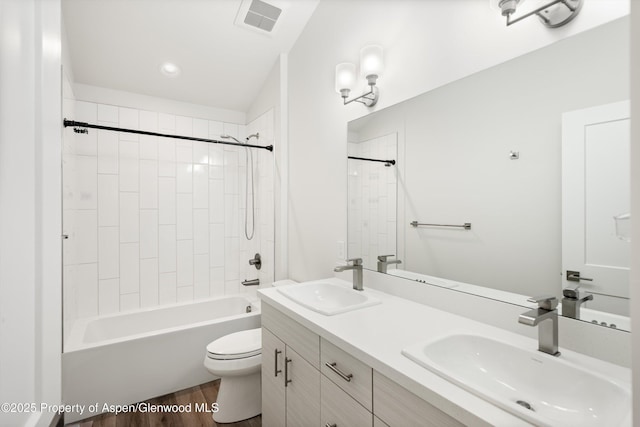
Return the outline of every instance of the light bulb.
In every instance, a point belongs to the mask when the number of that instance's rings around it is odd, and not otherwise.
[[[336,66],[335,84],[335,88],[336,92],[343,94],[343,91],[349,91],[353,89],[355,85],[356,77],[356,68],[355,64],[349,63],[341,63]]]
[[[160,66],[160,70],[165,76],[170,77],[176,77],[180,74],[181,70],[180,69],[176,64],[169,62],[165,62]]]
[[[364,77],[374,76],[381,77],[384,68],[383,49],[380,45],[369,45],[361,49],[360,54],[360,63],[361,75]]]

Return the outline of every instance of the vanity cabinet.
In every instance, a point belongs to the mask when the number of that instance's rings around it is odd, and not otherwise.
[[[321,381],[321,426],[335,426],[372,427],[373,423],[372,406],[372,369],[367,365],[343,350],[321,337],[320,344],[321,351],[320,358],[320,364],[322,376]]]
[[[321,421],[320,426],[324,427],[328,426],[343,427],[372,427],[373,417],[372,413],[369,411],[330,380],[326,376],[322,375],[321,380]]]
[[[373,412],[372,403],[372,369],[361,361],[328,341],[321,338],[321,357],[320,364],[322,374],[330,380],[338,387],[352,397],[360,404],[370,412]]]
[[[314,426],[319,425],[320,415],[320,373],[318,368],[319,358],[319,337],[293,320],[267,305],[263,305],[262,314],[262,425],[266,427],[279,427]]]
[[[316,426],[355,427],[401,427],[417,425],[427,427],[460,427],[461,423],[374,370],[369,366],[347,352],[311,331],[263,301],[262,314],[262,426],[267,427],[312,427]]]
[[[374,371],[373,376],[373,393],[374,405],[376,416],[390,426],[413,426],[413,425],[425,427],[464,427],[464,425],[432,405],[425,401],[380,373]]]

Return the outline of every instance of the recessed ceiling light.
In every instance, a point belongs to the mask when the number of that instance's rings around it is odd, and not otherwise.
[[[173,78],[177,77],[180,73],[180,69],[176,64],[169,62],[165,62],[160,66],[160,70],[165,76]]]

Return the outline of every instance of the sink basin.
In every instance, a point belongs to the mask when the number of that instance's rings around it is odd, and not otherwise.
[[[312,282],[278,288],[278,291],[295,302],[305,307],[322,314],[327,315],[333,315],[350,311],[374,305],[379,304],[380,300],[372,296],[366,291],[358,291],[334,283],[324,282]]]
[[[430,342],[413,345],[401,351],[403,355],[433,372],[525,420],[541,426],[630,426],[631,401],[630,386],[622,381],[616,381],[563,360],[563,356],[555,357],[533,350],[526,350],[504,342],[483,336],[468,334],[453,334]]]

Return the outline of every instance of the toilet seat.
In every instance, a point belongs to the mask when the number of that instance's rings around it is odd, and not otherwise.
[[[207,345],[207,357],[216,360],[236,360],[249,358],[255,356],[260,355],[262,346],[261,337],[261,327],[256,329],[246,330],[227,335],[215,340]]]

